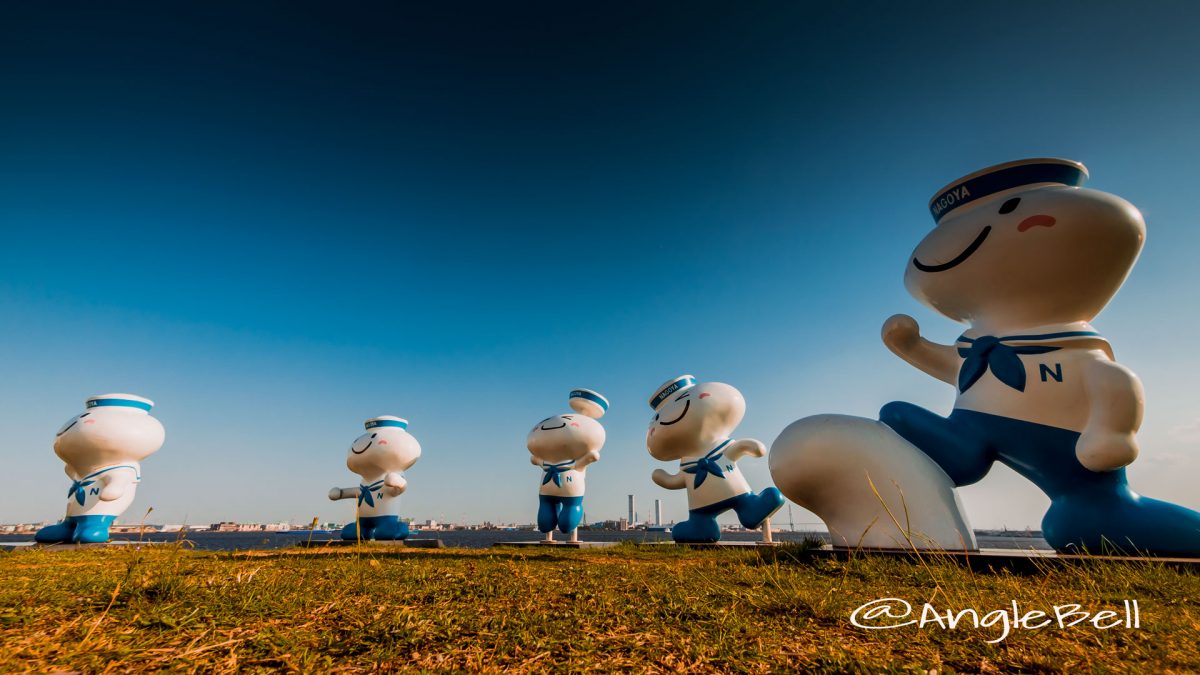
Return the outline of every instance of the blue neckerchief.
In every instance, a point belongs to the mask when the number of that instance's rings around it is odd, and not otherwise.
[[[555,464],[542,463],[542,467],[544,471],[544,476],[541,484],[545,485],[552,480],[557,487],[562,487],[562,483],[561,474],[574,468],[575,459]]]
[[[360,507],[364,501],[371,507],[375,507],[372,491],[382,486],[384,482],[384,478],[367,485],[360,484],[357,503]]]
[[[723,479],[725,478],[723,471],[716,460],[720,457],[723,449],[732,442],[732,438],[726,440],[709,452],[701,459],[688,462],[681,462],[682,471],[696,476],[693,487],[698,489],[710,474]]]
[[[1031,344],[1009,345],[1004,342],[1035,342],[1058,341],[1074,338],[1101,338],[1100,334],[1093,331],[1070,331],[1036,335],[1016,335],[1003,337],[985,336],[970,338],[964,335],[958,338],[958,342],[967,343],[967,347],[958,347],[958,354],[965,358],[959,372],[958,385],[960,393],[965,392],[989,370],[999,381],[1016,390],[1023,392],[1026,384],[1026,373],[1024,365],[1019,356],[1043,354],[1063,349],[1059,346]]]
[[[86,492],[85,488],[89,487],[97,482],[94,478],[106,472],[121,468],[128,468],[134,470],[136,478],[140,481],[140,473],[137,468],[129,465],[120,465],[103,469],[92,473],[77,480],[74,480],[68,491],[68,498],[74,497],[79,505],[83,506],[85,502]]]

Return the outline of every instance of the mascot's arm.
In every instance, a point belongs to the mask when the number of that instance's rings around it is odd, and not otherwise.
[[[406,490],[407,482],[400,472],[388,472],[384,478],[384,485],[388,496],[397,496],[401,494]]]
[[[744,439],[733,442],[724,453],[726,457],[735,462],[745,456],[760,458],[766,455],[767,449],[763,443],[754,439]]]
[[[1117,363],[1107,360],[1097,360],[1087,364],[1083,372],[1084,384],[1089,406],[1088,420],[1077,442],[1076,455],[1082,465],[1094,472],[1110,471],[1129,465],[1139,454],[1135,434],[1141,424],[1144,405],[1144,395],[1141,383],[1133,372]]]
[[[889,350],[913,366],[935,378],[956,386],[961,360],[955,347],[932,342],[920,336],[918,323],[910,316],[899,314],[891,317],[885,322],[881,331],[882,340]]]
[[[347,488],[341,488],[335,487],[329,491],[328,496],[330,500],[352,499],[357,497],[359,493],[359,489],[357,487]]]
[[[108,472],[99,476],[104,485],[99,494],[99,499],[103,501],[113,501],[121,498],[135,482],[136,478],[132,470],[126,468]]]
[[[682,473],[672,474],[662,469],[656,469],[652,474],[651,478],[657,485],[670,490],[686,489],[686,475]]]
[[[600,459],[600,454],[598,450],[592,450],[583,457],[576,461],[574,467],[577,470],[583,470],[584,468]]]

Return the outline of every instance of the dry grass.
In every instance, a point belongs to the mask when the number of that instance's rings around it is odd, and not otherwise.
[[[1200,671],[1200,575],[1152,564],[1097,564],[1044,571],[1036,575],[976,574],[960,567],[873,557],[802,564],[761,550],[683,551],[667,547],[621,546],[603,551],[489,550],[385,550],[370,548],[296,552],[204,553],[173,546],[140,550],[101,549],[73,552],[24,552],[0,555],[0,670],[109,672],[153,670],[220,672],[271,670],[331,672],[431,670],[480,671],[687,671],[923,672]],[[863,630],[850,625],[850,614],[862,603],[888,596],[955,609],[1003,609],[1015,601],[1033,610],[1077,601],[1092,609],[1122,609],[1122,599],[1139,600],[1142,629],[1051,628],[1014,632],[1005,642],[987,644],[999,635],[997,628]]]

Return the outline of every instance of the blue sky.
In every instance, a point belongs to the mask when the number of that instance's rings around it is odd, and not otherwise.
[[[349,518],[349,502],[328,503],[327,488],[355,484],[343,456],[366,418],[384,413],[407,417],[426,454],[410,472],[404,512],[420,519],[533,521],[539,475],[528,463],[524,434],[536,420],[565,411],[570,388],[592,387],[612,400],[602,461],[588,470],[588,519],[619,517],[631,492],[644,504],[662,497],[669,520],[685,516],[685,496],[656,488],[642,440],[654,386],[682,372],[739,386],[750,409],[736,436],[770,441],[792,420],[824,411],[874,416],[881,404],[902,398],[946,412],[954,393],[890,355],[878,340],[879,325],[895,311],[916,315],[929,337],[949,342],[960,328],[917,305],[900,283],[908,252],[932,225],[924,203],[944,183],[985,165],[1028,156],[1064,156],[1089,165],[1092,187],[1120,194],[1143,210],[1150,230],[1145,252],[1125,288],[1096,323],[1148,390],[1142,456],[1129,471],[1135,490],[1198,508],[1200,397],[1190,382],[1200,365],[1191,337],[1200,331],[1200,238],[1193,206],[1200,148],[1200,46],[1193,35],[1200,9],[1185,2],[1123,7],[1086,3],[889,4],[885,3],[597,3],[396,4],[207,3],[0,7],[0,235],[0,345],[0,452],[10,477],[0,521],[53,520],[62,513],[66,483],[51,446],[54,432],[90,395],[120,390],[153,398],[167,444],[144,465],[144,481],[128,520],[153,505],[155,522]],[[975,526],[1037,526],[1047,502],[1032,485],[999,468],[963,495]],[[741,466],[757,487],[770,482],[765,459]],[[817,520],[796,507],[797,524]]]

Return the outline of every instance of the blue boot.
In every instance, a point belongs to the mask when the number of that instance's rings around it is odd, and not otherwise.
[[[688,520],[673,526],[671,531],[673,540],[677,543],[714,543],[720,540],[720,529],[716,519],[716,514],[709,515],[701,512],[702,510],[691,511]]]
[[[372,538],[376,540],[403,540],[408,537],[410,533],[408,524],[399,520],[399,516],[383,516],[375,518],[379,521],[373,524],[372,533]]]
[[[742,496],[734,507],[740,522],[747,529],[754,529],[760,527],[766,519],[779,510],[783,505],[785,500],[780,491],[774,487],[768,487],[758,494],[750,493]]]
[[[67,543],[72,541],[74,536],[75,524],[73,519],[69,518],[56,524],[39,529],[35,535],[35,542],[43,544]]]
[[[340,535],[343,540],[352,541],[359,539],[358,524],[357,522],[351,522],[342,528]],[[367,538],[365,535],[361,538]]]
[[[111,515],[85,515],[74,517],[75,527],[73,538],[74,543],[103,543],[109,541],[109,529],[117,516]]]

